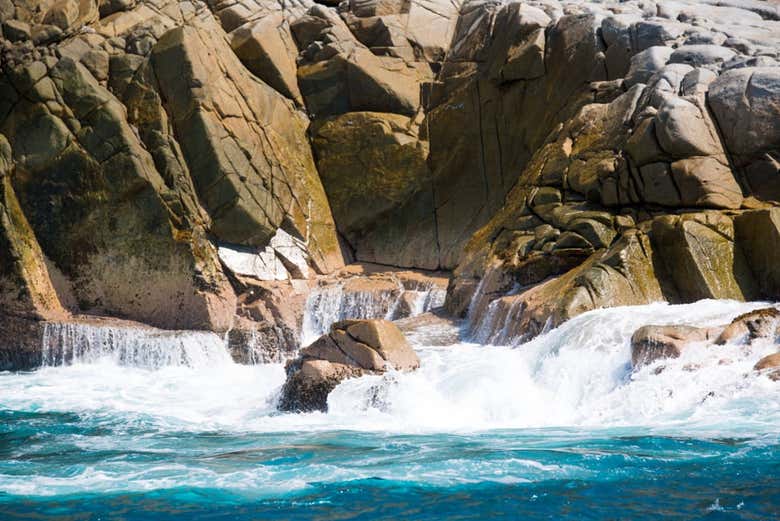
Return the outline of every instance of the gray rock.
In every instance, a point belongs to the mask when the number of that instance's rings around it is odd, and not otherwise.
[[[684,45],[675,50],[671,55],[669,59],[669,63],[684,63],[696,67],[705,67],[717,70],[724,64],[736,56],[736,54],[733,50],[717,45]]]
[[[630,67],[625,79],[625,83],[629,87],[639,83],[646,83],[652,76],[655,73],[663,68],[669,60],[674,51],[671,48],[659,46],[653,46],[633,56],[631,59]]]

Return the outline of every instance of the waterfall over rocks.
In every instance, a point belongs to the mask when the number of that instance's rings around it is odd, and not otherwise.
[[[168,331],[131,325],[108,325],[92,323],[50,323],[45,326],[42,344],[42,366],[58,366],[99,362],[107,360],[118,365],[155,369],[168,366],[206,367],[233,363],[222,338],[213,332],[187,331]]]
[[[380,318],[392,320],[418,315],[442,306],[446,295],[446,283],[443,279],[425,278],[412,279],[391,274],[380,277],[356,277],[318,287],[308,297],[305,308],[302,331],[302,344],[306,345],[328,331],[332,323],[347,319],[371,319]]]

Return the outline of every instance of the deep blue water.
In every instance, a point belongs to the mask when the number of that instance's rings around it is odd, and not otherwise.
[[[70,414],[3,412],[0,430],[0,473],[5,476],[49,476],[52,480],[72,478],[76,487],[83,487],[81,481],[101,480],[86,469],[103,466],[143,469],[145,486],[159,486],[167,478],[174,480],[187,468],[208,472],[215,483],[130,491],[113,490],[68,492],[67,485],[57,495],[0,494],[0,519],[48,520],[313,519],[331,520],[364,519],[745,519],[768,520],[780,517],[780,440],[776,436],[716,439],[644,435],[632,429],[596,431],[564,430],[505,430],[467,435],[396,435],[347,431],[260,434],[148,432],[141,424],[135,428]],[[279,483],[305,474],[305,481],[286,491],[263,485],[252,491],[248,483],[262,475],[275,475]],[[145,448],[101,450],[105,436],[143,438]],[[113,485],[120,489],[129,485],[119,482]]]

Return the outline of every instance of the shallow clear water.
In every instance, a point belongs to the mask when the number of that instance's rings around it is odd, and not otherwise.
[[[0,373],[0,519],[72,520],[243,519],[770,519],[780,518],[780,384],[750,371],[755,361],[778,347],[770,343],[745,346],[698,346],[683,357],[630,372],[629,336],[638,326],[650,323],[720,324],[756,306],[725,302],[704,302],[686,306],[654,305],[592,312],[517,348],[463,344],[440,348],[421,345],[431,332],[412,336],[423,362],[419,372],[350,380],[331,394],[329,414],[278,414],[273,404],[285,376],[282,365],[240,366],[221,356],[190,356],[178,365],[134,367],[122,364],[131,357],[82,357],[86,362],[21,374]],[[221,349],[219,343],[202,349]]]

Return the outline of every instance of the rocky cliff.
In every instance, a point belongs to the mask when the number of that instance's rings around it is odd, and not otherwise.
[[[592,308],[655,301],[688,302],[703,298],[780,299],[780,6],[776,1],[748,0],[662,1],[334,0],[43,0],[0,0],[0,368],[22,366],[36,350],[45,324],[94,315],[116,317],[166,329],[202,329],[230,333],[231,342],[260,336],[269,349],[287,348],[298,341],[302,301],[315,282],[354,261],[421,270],[454,270],[446,306],[455,315],[467,315],[484,339],[533,334]]]

